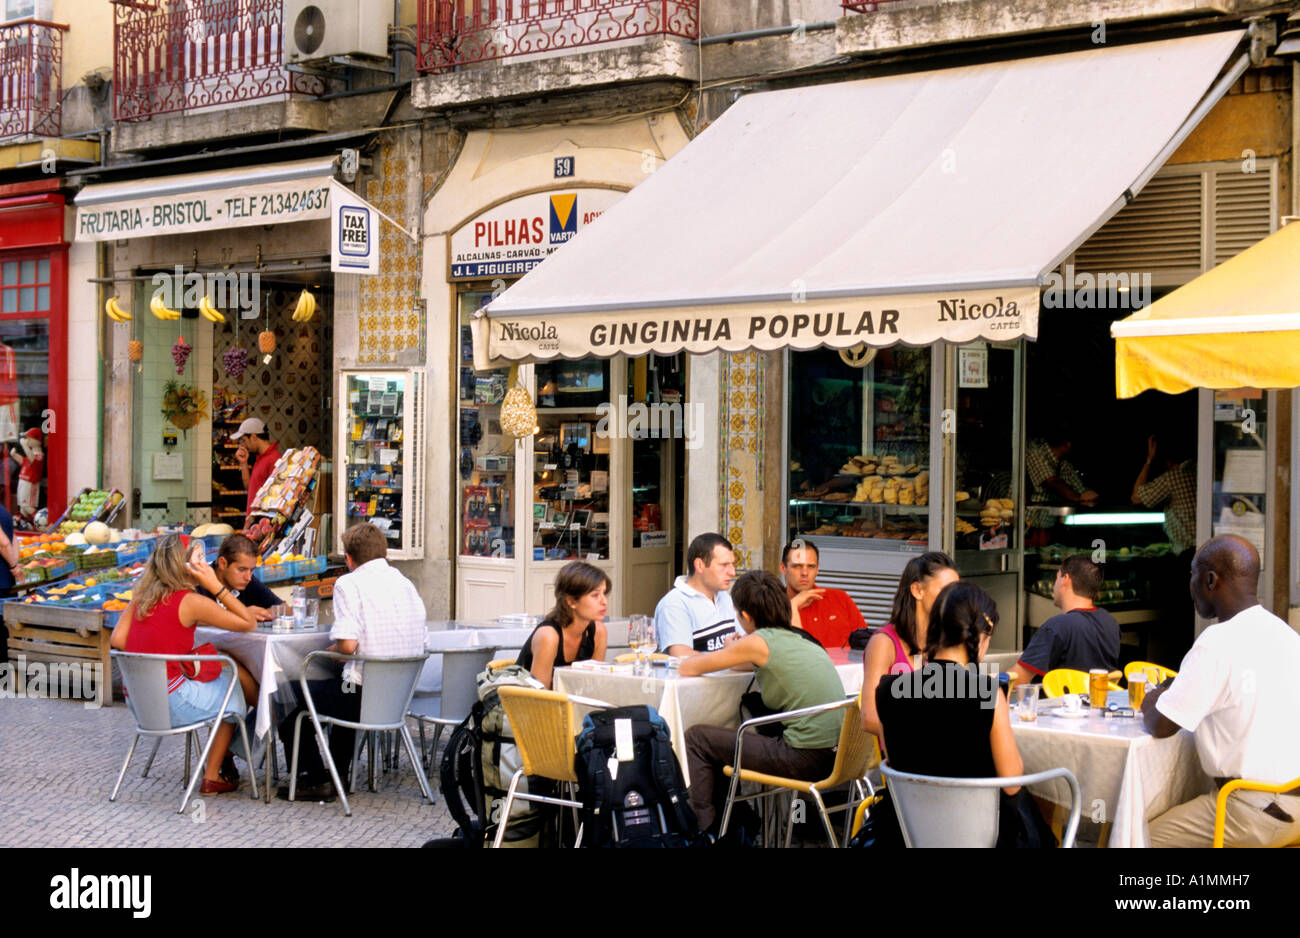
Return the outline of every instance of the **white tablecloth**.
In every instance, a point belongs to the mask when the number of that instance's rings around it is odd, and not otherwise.
[[[247,668],[260,685],[254,732],[259,739],[268,734],[271,724],[273,705],[278,703],[282,714],[292,709],[298,702],[297,683],[302,674],[302,664],[309,652],[326,649],[330,645],[329,626],[322,626],[322,632],[273,632],[260,628],[251,632],[235,632],[204,626],[196,629],[195,644],[211,643],[221,652],[228,654]]]
[[[1109,847],[1148,847],[1148,821],[1171,808],[1213,789],[1212,783],[1202,771],[1196,753],[1193,733],[1183,731],[1161,740],[1147,734],[1139,718],[1105,718],[1095,710],[1079,720],[1052,716],[1049,708],[1033,723],[1022,723],[1012,715],[1013,732],[1027,774],[1061,766],[1073,771],[1081,787],[1081,819],[1112,824]],[[1060,805],[1069,805],[1069,790],[1063,781],[1056,780],[1031,787],[1032,793]]]
[[[518,652],[533,630],[525,628],[483,626],[479,624],[474,627],[460,627],[452,623],[430,623],[430,629],[427,634],[426,647],[432,653],[422,671],[416,690],[417,695],[433,695],[441,692],[443,656],[435,652],[452,649],[498,649],[493,657],[510,657]],[[451,628],[437,628],[438,625],[451,625]]]
[[[690,782],[684,741],[685,731],[690,727],[699,724],[736,728],[740,724],[739,703],[754,677],[752,672],[724,671],[696,677],[679,677],[676,672],[657,668],[654,677],[637,676],[627,672],[609,673],[567,667],[555,670],[553,687],[558,692],[601,700],[618,707],[644,704],[654,706],[668,725],[674,748],[686,782]],[[860,688],[863,672],[860,664],[844,664],[836,666],[847,694],[856,694]],[[587,708],[579,708],[579,718],[587,712]]]

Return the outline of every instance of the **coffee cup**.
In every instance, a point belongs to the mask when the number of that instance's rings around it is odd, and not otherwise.
[[[1082,701],[1078,694],[1067,694],[1063,697],[1062,704],[1063,710],[1068,713],[1079,713],[1082,709]]]

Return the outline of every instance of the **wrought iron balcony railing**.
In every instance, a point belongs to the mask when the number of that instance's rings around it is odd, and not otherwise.
[[[31,19],[26,19],[0,25],[0,140],[31,136],[59,136],[61,132],[62,103],[62,45],[67,26]]]
[[[420,0],[418,15],[418,68],[421,73],[442,73],[463,65],[516,57],[575,53],[600,44],[639,39],[656,35],[698,38],[698,0]]]
[[[283,57],[283,0],[112,0],[114,7],[114,116],[117,121],[136,121],[158,115],[290,95],[318,96],[325,90],[322,79],[285,69]]]

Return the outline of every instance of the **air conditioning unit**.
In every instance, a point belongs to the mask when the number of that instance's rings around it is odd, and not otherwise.
[[[392,4],[370,0],[283,0],[283,40],[286,61],[301,62],[327,59],[333,56],[358,56],[384,58],[388,57],[388,35],[392,20]]]

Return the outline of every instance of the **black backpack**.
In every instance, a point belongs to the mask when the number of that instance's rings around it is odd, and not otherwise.
[[[582,730],[578,737],[575,771],[579,779],[579,796],[583,806],[583,847],[685,847],[695,845],[699,837],[697,818],[689,803],[680,767],[672,748],[668,727],[652,706],[634,706],[592,712],[584,718]],[[611,777],[610,764],[616,753],[616,725],[621,721],[630,721],[634,759],[617,764],[616,777]]]
[[[524,669],[514,665],[494,671],[485,671],[478,678],[479,701],[474,704],[469,715],[450,735],[440,762],[440,786],[450,814],[458,826],[455,839],[459,846],[478,847],[494,835],[509,780],[520,758],[497,692],[500,686],[542,686]],[[528,802],[518,801],[512,810],[512,819],[506,834],[506,842],[514,843],[538,836],[547,815],[534,810]],[[524,779],[518,789],[527,792],[530,785],[536,788],[542,780]]]

